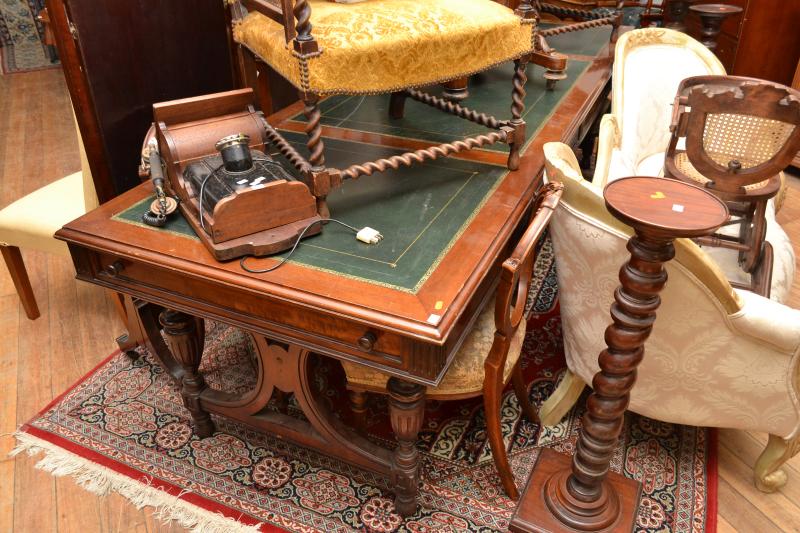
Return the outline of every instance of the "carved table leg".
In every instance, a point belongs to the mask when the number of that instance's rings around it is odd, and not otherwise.
[[[391,377],[387,384],[390,403],[390,417],[392,428],[398,441],[398,445],[394,452],[392,466],[392,482],[396,494],[395,505],[397,512],[403,516],[409,516],[415,513],[417,506],[416,500],[419,482],[419,455],[416,445],[417,437],[424,418],[425,388],[421,385],[403,381],[395,377]]]
[[[200,394],[206,387],[203,377],[198,372],[204,345],[204,329],[203,320],[177,311],[166,309],[160,314],[159,321],[163,328],[166,341],[175,360],[180,364],[184,371],[181,381],[181,395],[185,405],[191,414],[197,435],[202,438],[212,435],[215,428],[209,414],[200,404]]]
[[[367,393],[363,391],[349,390],[350,407],[353,415],[353,420],[355,428],[362,433],[366,432]]]

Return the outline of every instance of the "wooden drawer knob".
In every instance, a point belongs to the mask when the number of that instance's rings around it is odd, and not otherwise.
[[[116,260],[105,268],[105,272],[110,276],[115,277],[119,275],[124,269],[124,263],[120,260]]]
[[[370,351],[372,350],[377,339],[376,335],[372,332],[366,332],[363,336],[359,338],[358,343],[359,348],[365,351]]]

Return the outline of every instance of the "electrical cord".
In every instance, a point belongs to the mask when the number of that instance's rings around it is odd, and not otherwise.
[[[258,274],[272,272],[286,263],[295,251],[301,240],[309,229],[316,224],[326,224],[329,222],[335,222],[349,229],[357,234],[360,230],[339,220],[329,218],[314,221],[308,224],[299,235],[289,253],[274,266],[264,269],[252,269],[246,266],[245,261],[252,256],[243,256],[240,260],[240,265],[242,269],[250,273],[254,273]]]

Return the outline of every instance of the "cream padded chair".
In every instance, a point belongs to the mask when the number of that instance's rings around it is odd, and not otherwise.
[[[672,115],[672,106],[679,83],[686,77],[709,74],[726,75],[725,69],[713,53],[700,43],[684,33],[664,28],[647,28],[630,31],[622,35],[616,43],[612,79],[612,112],[602,117],[599,135],[595,182],[603,185],[610,179],[633,175],[654,176],[663,175],[664,155],[671,136],[669,128]]]
[[[662,302],[632,393],[629,410],[655,419],[672,423],[769,432],[769,444],[755,465],[755,483],[763,491],[774,491],[786,482],[786,475],[778,468],[800,449],[800,312],[750,292],[732,289],[724,274],[710,257],[691,240],[677,239],[675,259],[666,265],[669,281],[661,294]],[[629,258],[625,243],[633,230],[614,219],[605,208],[601,189],[582,179],[578,162],[569,147],[559,142],[544,145],[547,179],[563,182],[565,192],[549,226],[556,254],[565,354],[569,371],[556,390],[539,411],[543,425],[553,425],[563,417],[598,370],[597,356],[605,346],[604,331],[610,322],[609,310],[621,265]]]
[[[612,111],[602,118],[599,132],[597,161],[593,182],[600,190],[609,182],[624,176],[663,176],[664,156],[671,137],[670,126],[673,102],[680,82],[687,77],[710,74],[725,75],[725,69],[716,57],[703,45],[684,33],[664,28],[647,28],[630,31],[622,35],[616,44],[612,80]],[[770,298],[782,303],[789,294],[794,279],[796,262],[792,245],[785,232],[775,221],[775,215],[785,196],[785,186],[773,201],[768,202],[766,215],[767,229],[766,240],[772,245],[774,256]],[[749,274],[739,267],[737,252],[720,248],[704,248],[719,265],[729,280],[749,285],[751,281]],[[722,228],[721,233],[737,233],[738,225]]]
[[[21,254],[20,248],[29,248],[69,256],[66,243],[54,239],[53,234],[65,224],[84,214],[98,205],[98,201],[80,134],[78,130],[82,170],[51,183],[17,200],[0,211],[0,249],[28,318],[37,319],[40,314]]]

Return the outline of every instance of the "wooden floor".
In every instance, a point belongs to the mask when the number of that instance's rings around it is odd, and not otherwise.
[[[74,271],[68,258],[31,251],[23,252],[42,315],[36,322],[27,320],[5,269],[0,266],[0,532],[119,532],[183,531],[178,525],[159,523],[148,510],[137,510],[118,494],[100,498],[87,493],[68,478],[56,478],[32,468],[37,459],[24,456],[6,457],[14,445],[13,431],[115,349],[114,338],[123,331],[111,303],[101,288],[73,280]],[[80,169],[77,145],[65,84],[60,70],[56,69],[0,77],[0,207],[43,185]],[[752,483],[752,467],[766,440],[766,435],[730,430],[719,431],[719,530],[766,533],[773,531],[800,531],[800,455],[788,463],[789,482],[780,492],[770,495],[759,492]],[[800,178],[791,178],[790,195],[778,218],[795,243],[800,243]],[[789,305],[800,309],[800,275],[797,276]]]

